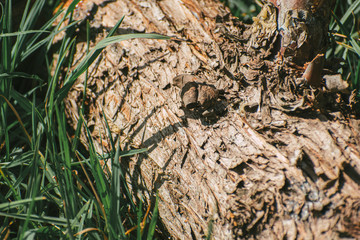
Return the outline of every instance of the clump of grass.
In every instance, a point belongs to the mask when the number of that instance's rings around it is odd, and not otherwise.
[[[125,172],[120,163],[120,157],[143,153],[147,149],[135,149],[124,152],[108,132],[113,149],[104,156],[96,153],[89,134],[89,152],[82,150],[79,140],[80,129],[84,127],[88,131],[82,117],[78,123],[77,128],[71,141],[68,135],[63,100],[76,80],[98,56],[104,47],[115,42],[138,37],[146,38],[169,39],[163,36],[154,34],[137,34],[112,36],[120,25],[122,20],[110,31],[108,37],[91,50],[76,68],[61,78],[63,69],[70,69],[73,51],[76,41],[72,34],[78,22],[72,20],[72,13],[79,1],[73,1],[67,9],[52,16],[39,28],[38,16],[44,16],[46,9],[51,13],[47,0],[26,1],[20,22],[15,27],[12,15],[14,11],[12,1],[8,0],[1,4],[2,15],[0,22],[0,43],[1,47],[0,66],[0,220],[0,239],[52,239],[80,239],[84,238],[105,239],[133,239],[152,238],[156,227],[158,198],[154,196],[153,206],[148,205],[147,209],[153,209],[151,219],[148,211],[143,215],[143,208],[146,204],[140,199],[135,203],[125,180]],[[60,44],[55,48],[53,41],[55,35],[61,32],[66,32]],[[113,171],[105,173],[104,166],[99,162],[108,160]],[[58,55],[57,62],[52,58],[54,51]],[[54,28],[55,20],[60,18],[59,22]],[[69,23],[62,28],[65,19]]]
[[[352,89],[357,89],[357,94],[360,98],[360,39],[359,32],[360,22],[357,20],[360,19],[360,0],[352,1],[342,1],[338,0],[334,9],[332,21],[330,25],[330,29],[332,44],[326,54],[328,58],[338,58],[343,60],[343,63],[340,69],[340,73],[342,73],[343,78],[349,81]]]

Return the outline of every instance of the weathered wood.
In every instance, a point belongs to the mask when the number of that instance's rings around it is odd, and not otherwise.
[[[265,45],[254,49],[255,34],[254,29],[237,21],[221,3],[210,0],[184,0],[140,1],[126,0],[104,2],[87,1],[78,11],[78,18],[86,16],[86,11],[92,11],[92,22],[93,44],[103,38],[108,30],[124,15],[125,19],[118,33],[143,32],[155,32],[183,39],[168,41],[137,39],[122,42],[106,48],[97,62],[90,67],[87,94],[89,108],[86,117],[87,124],[92,130],[92,136],[98,150],[110,148],[106,135],[103,110],[110,124],[113,135],[121,140],[123,149],[148,147],[148,152],[129,159],[122,159],[122,165],[128,169],[127,178],[134,194],[142,194],[150,202],[158,191],[161,200],[159,204],[160,219],[174,239],[200,239],[208,234],[209,222],[213,223],[213,239],[253,238],[258,239],[292,239],[360,237],[359,223],[360,181],[360,124],[358,120],[342,112],[335,105],[330,108],[326,104],[335,96],[324,92],[317,95],[309,89],[303,89],[300,98],[286,99],[289,95],[284,93],[284,87],[291,88],[293,81],[301,77],[302,72],[278,65],[272,59],[277,29],[268,21],[268,32],[263,32]],[[179,88],[172,86],[172,78],[185,72],[195,75],[224,93],[216,105],[221,115],[214,119],[208,119],[198,113],[182,107]],[[76,127],[82,97],[84,77],[80,77],[65,100],[70,123]],[[84,57],[85,43],[80,41],[77,45],[78,58]],[[312,97],[316,99],[311,105],[308,100]],[[321,102],[321,94],[328,100]]]

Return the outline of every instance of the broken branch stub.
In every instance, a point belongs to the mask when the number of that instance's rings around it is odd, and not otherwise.
[[[317,54],[323,52],[327,44],[327,35],[330,18],[330,11],[334,1],[332,0],[271,0],[278,9],[278,29],[280,33],[280,54],[286,59],[296,64],[301,65],[311,61]]]
[[[324,62],[323,57],[314,61],[318,54],[323,54],[326,49],[328,38],[328,27],[330,19],[330,12],[334,2],[333,0],[269,0],[278,10],[277,22],[279,34],[279,52],[278,56],[288,62],[294,63],[299,66],[309,67],[306,71],[306,76],[303,76],[311,86],[317,87],[320,85],[321,79],[321,73]],[[305,64],[311,62],[311,64]]]

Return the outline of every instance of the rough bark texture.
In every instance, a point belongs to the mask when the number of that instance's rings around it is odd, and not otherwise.
[[[91,17],[93,43],[98,42],[121,17],[126,17],[117,33],[142,32],[154,32],[176,37],[183,40],[161,41],[157,40],[135,39],[107,47],[95,64],[90,67],[87,93],[88,107],[86,118],[99,152],[109,149],[103,112],[109,122],[113,135],[121,140],[123,150],[147,147],[148,153],[120,161],[128,171],[127,178],[134,194],[141,192],[150,203],[158,191],[161,200],[159,204],[160,219],[173,239],[200,239],[208,234],[209,224],[212,223],[212,236],[216,239],[252,238],[257,239],[321,239],[360,238],[360,174],[359,121],[350,116],[352,101],[347,93],[335,93],[328,91],[325,87],[315,90],[308,87],[302,77],[305,68],[294,67],[274,60],[278,44],[277,18],[270,14],[261,13],[252,26],[245,25],[233,18],[220,2],[209,0],[149,0],[141,1],[122,0],[118,1],[87,1],[78,10],[78,18]],[[214,85],[221,95],[213,107],[215,115],[209,116],[197,111],[183,107],[179,88],[172,84],[172,78],[183,73],[192,74],[208,85]],[[66,100],[70,125],[76,126],[82,97],[84,77],[78,79]],[[77,45],[77,60],[85,55],[85,43],[80,41]],[[273,5],[267,5],[266,12],[277,11]]]

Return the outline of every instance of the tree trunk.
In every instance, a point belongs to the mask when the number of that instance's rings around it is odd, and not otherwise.
[[[153,32],[176,37],[173,41],[135,39],[107,47],[95,64],[90,67],[87,93],[88,111],[85,117],[98,151],[111,148],[106,137],[105,116],[108,120],[114,137],[118,137],[124,150],[148,147],[148,152],[120,161],[128,170],[127,178],[134,194],[142,194],[150,204],[156,192],[160,195],[159,212],[161,221],[173,239],[200,239],[209,234],[211,224],[213,239],[251,238],[256,239],[339,239],[343,237],[360,238],[360,174],[359,121],[352,115],[351,102],[345,88],[342,92],[331,92],[317,79],[314,85],[304,73],[311,62],[315,62],[326,41],[322,39],[309,53],[308,42],[313,39],[311,30],[304,33],[304,27],[311,28],[305,20],[297,27],[279,29],[276,13],[285,10],[279,5],[267,4],[252,25],[245,25],[232,16],[222,3],[212,0],[148,0],[144,1],[126,0],[116,1],[88,0],[79,8],[74,16],[80,19],[91,16],[93,44],[102,39],[121,17],[126,16],[117,33]],[[84,77],[80,77],[66,100],[70,122],[75,128],[82,97]],[[202,104],[200,98],[213,90],[217,94],[209,106]],[[77,45],[77,59],[84,57],[85,43],[80,41]],[[194,98],[194,107],[186,107],[189,96]],[[172,79],[181,74],[192,74],[180,76],[181,84],[175,84]],[[287,38],[297,35],[306,39],[292,41]],[[319,80],[329,81],[337,76],[327,76]],[[308,14],[313,10],[307,6],[302,11]],[[321,72],[321,64],[314,67]],[[320,86],[317,90],[307,85]],[[297,19],[291,14],[290,20]]]

